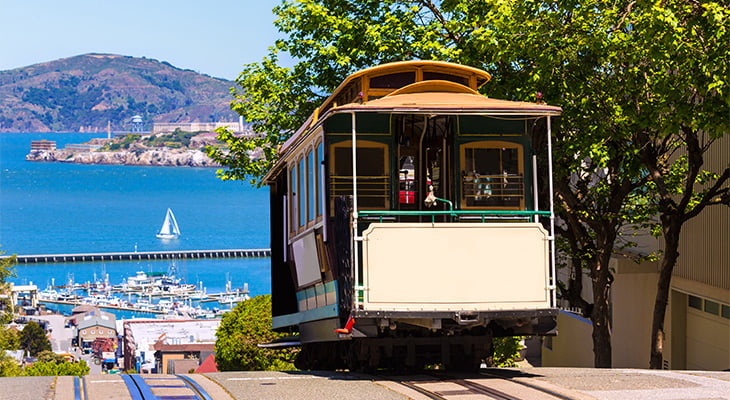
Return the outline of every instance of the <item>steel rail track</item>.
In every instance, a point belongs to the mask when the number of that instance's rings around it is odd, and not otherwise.
[[[575,398],[571,397],[540,386],[531,384],[520,380],[517,380],[482,371],[478,372],[482,375],[496,378],[505,379],[509,379],[509,381],[519,384],[532,389],[537,390],[562,400],[576,400]]]
[[[432,400],[448,400],[452,398],[460,398],[465,395],[474,396],[474,399],[481,398],[500,400],[528,400],[532,397],[522,395],[518,396],[489,386],[484,384],[475,382],[467,378],[444,374],[430,373],[426,376],[431,376],[435,380],[412,380],[394,379],[394,381],[417,392],[426,397]],[[536,385],[534,385],[507,377],[483,372],[478,373],[481,375],[502,380],[521,385],[535,391],[538,391],[553,398],[563,400],[577,400],[573,398]],[[431,389],[424,387],[430,384],[437,384],[439,383],[449,383],[457,385],[464,389]],[[473,395],[482,395],[478,397]]]
[[[121,375],[133,400],[213,400],[211,396],[196,382],[192,379],[188,377],[180,375],[150,376],[143,376],[135,374],[129,375]],[[174,394],[155,395],[152,390],[156,388],[162,388],[173,389],[177,388],[182,389],[180,393]],[[155,384],[155,381],[163,380],[168,381],[177,379],[180,384],[173,384],[169,383],[163,384]],[[81,400],[87,400],[86,398]]]

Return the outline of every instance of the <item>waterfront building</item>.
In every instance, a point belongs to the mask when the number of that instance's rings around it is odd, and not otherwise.
[[[144,123],[142,117],[139,115],[134,115],[131,120],[131,132],[134,133],[142,133],[144,130]]]
[[[152,134],[167,133],[171,133],[178,129],[189,132],[212,132],[218,128],[226,128],[235,133],[252,133],[249,127],[243,124],[240,122],[198,122],[176,123],[153,123]]]
[[[113,314],[101,311],[91,311],[87,313],[76,317],[77,324],[78,340],[79,347],[84,348],[90,348],[91,343],[98,338],[105,338],[116,339],[116,318]]]
[[[54,141],[50,141],[43,139],[41,140],[37,140],[31,141],[31,152],[36,151],[49,151],[56,150],[56,142]]]

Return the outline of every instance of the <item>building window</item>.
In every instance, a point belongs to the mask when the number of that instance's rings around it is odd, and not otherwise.
[[[726,305],[722,305],[721,314],[722,317],[728,319],[730,319],[730,306]]]
[[[108,334],[111,335],[112,334],[112,330],[108,330]]]
[[[95,330],[91,330],[90,333],[90,334],[94,335],[92,334],[95,334]]]
[[[704,311],[711,314],[716,315],[720,314],[719,313],[719,304],[713,301],[708,300],[704,300]]]
[[[88,332],[86,330],[82,330],[82,334],[86,334]]]
[[[700,310],[702,310],[702,299],[698,297],[690,295],[688,295],[688,303],[689,307],[694,308]]]
[[[524,195],[523,152],[522,146],[516,143],[489,141],[482,141],[465,144],[461,146],[461,171],[462,207],[488,207],[514,209],[524,209]]]

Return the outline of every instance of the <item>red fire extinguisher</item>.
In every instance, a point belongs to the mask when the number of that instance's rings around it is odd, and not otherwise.
[[[399,197],[401,204],[415,204],[415,169],[412,156],[406,156],[399,173],[400,191]]]

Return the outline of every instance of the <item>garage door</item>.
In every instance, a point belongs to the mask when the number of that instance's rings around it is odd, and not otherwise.
[[[710,300],[689,295],[687,314],[686,357],[688,370],[723,370],[730,369],[730,319],[730,315],[726,315],[730,312],[730,307]]]

